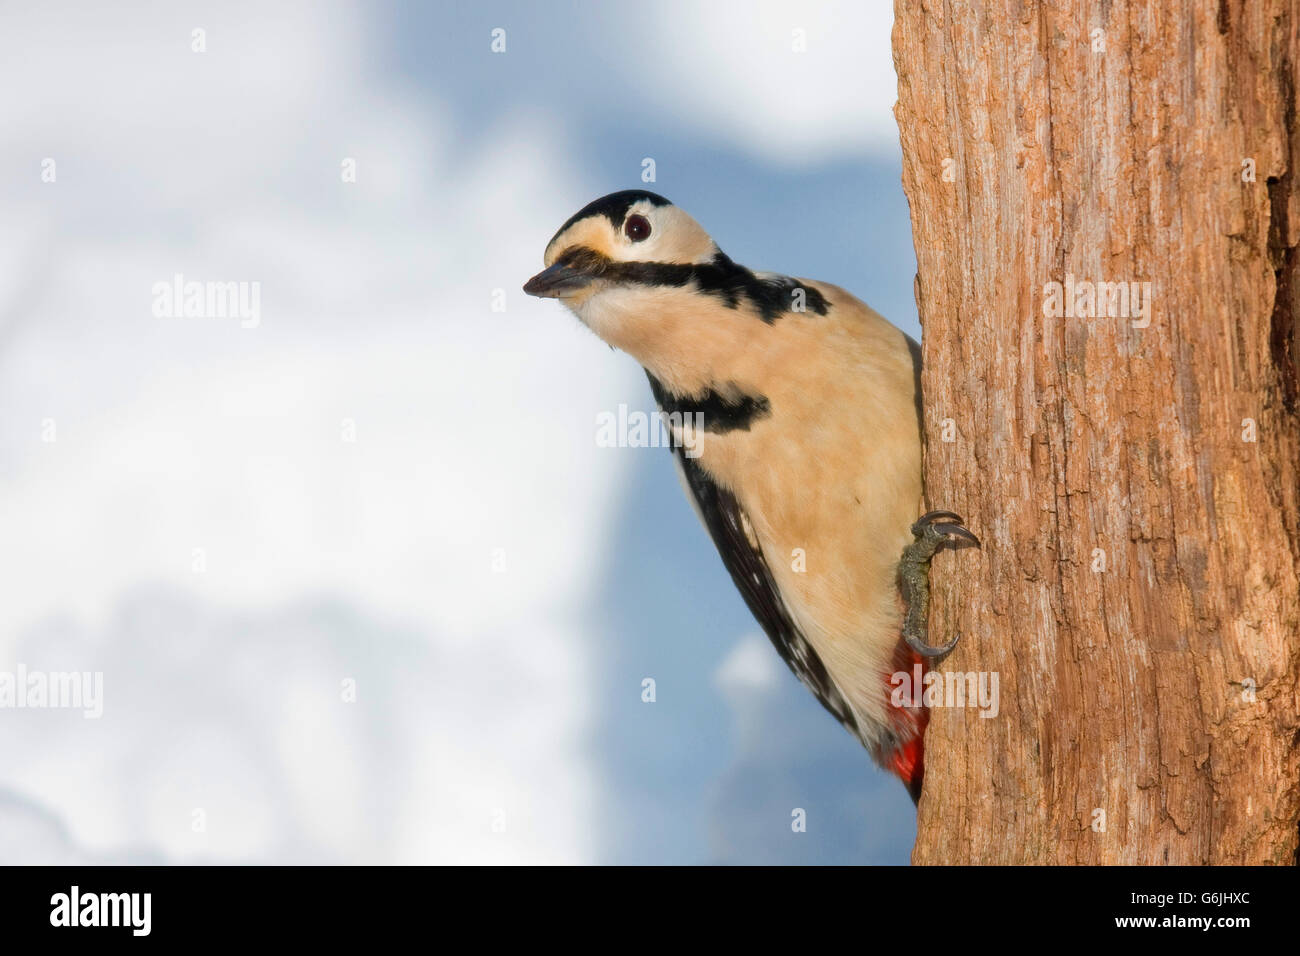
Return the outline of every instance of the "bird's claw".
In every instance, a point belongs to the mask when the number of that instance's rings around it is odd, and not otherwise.
[[[916,540],[903,551],[898,572],[900,587],[907,608],[902,631],[904,640],[916,653],[929,658],[942,656],[952,650],[961,638],[959,633],[943,646],[927,644],[929,592],[929,566],[932,557],[944,543],[959,539],[971,542],[976,547],[980,546],[980,540],[965,527],[961,516],[949,511],[932,511],[923,515],[912,525],[911,530]]]
[[[911,531],[914,536],[920,538],[930,532],[938,533],[941,542],[942,535],[953,535],[964,538],[980,547],[980,541],[976,536],[963,526],[964,520],[960,515],[949,511],[931,511],[921,516],[911,527]]]

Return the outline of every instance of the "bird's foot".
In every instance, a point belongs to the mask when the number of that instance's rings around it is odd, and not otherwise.
[[[979,539],[963,525],[963,519],[957,514],[946,511],[932,511],[923,515],[912,525],[911,530],[916,540],[903,551],[898,570],[899,584],[907,608],[902,633],[907,645],[922,656],[929,658],[942,656],[954,648],[960,637],[956,636],[945,645],[934,646],[927,643],[929,594],[929,570],[931,559],[944,543],[958,539],[969,541],[979,548]]]

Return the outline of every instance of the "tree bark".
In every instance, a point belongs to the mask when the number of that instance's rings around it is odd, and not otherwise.
[[[1006,0],[896,0],[894,58],[899,80],[898,118],[918,268],[915,291],[922,322],[927,506],[961,512],[984,549],[940,553],[933,563],[932,643],[960,631],[963,640],[938,670],[996,672],[1001,707],[992,719],[969,707],[932,709],[914,863],[1295,863],[1300,802],[1300,441],[1297,370],[1300,299],[1300,122],[1297,118],[1300,0],[1118,0],[1085,4]],[[1150,283],[1147,314],[1109,294],[1089,309],[1083,282]]]

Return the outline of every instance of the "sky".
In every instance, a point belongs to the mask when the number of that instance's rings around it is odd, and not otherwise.
[[[889,2],[754,4],[751,9],[686,3],[57,3],[0,11],[0,466],[0,670],[102,674],[102,715],[71,708],[0,708],[0,863],[906,863],[915,831],[910,799],[788,673],[745,608],[679,487],[667,449],[597,447],[600,413],[653,407],[643,373],[560,308],[521,293],[557,226],[588,201],[618,188],[651,188],[688,210],[739,263],[844,285],[917,338],[913,256],[895,126]],[[258,284],[257,317],[169,314],[157,297],[175,279]]]

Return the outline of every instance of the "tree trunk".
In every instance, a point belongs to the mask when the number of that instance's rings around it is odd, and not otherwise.
[[[933,565],[932,643],[959,631],[963,641],[938,670],[996,672],[1001,696],[996,718],[954,707],[932,710],[914,863],[1294,863],[1300,811],[1300,420],[1298,416],[1300,163],[1298,0],[1120,0],[1083,4],[1006,0],[897,0],[893,44],[899,83],[898,118],[917,260],[916,296],[923,328],[927,506],[958,511],[983,541],[983,549],[940,553]],[[1089,298],[1086,283],[1125,282],[1126,304],[1115,286]]]

